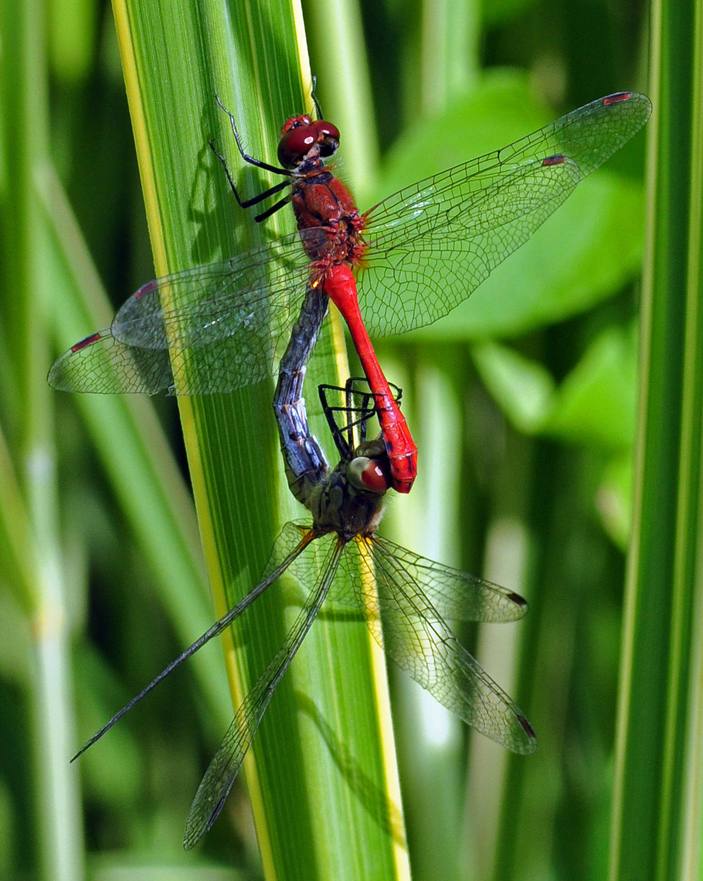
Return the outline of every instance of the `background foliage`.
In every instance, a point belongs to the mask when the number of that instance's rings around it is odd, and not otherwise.
[[[212,617],[185,479],[178,420],[172,401],[72,400],[44,388],[45,371],[59,350],[109,320],[98,278],[116,306],[154,273],[111,9],[91,0],[15,3],[2,3],[2,286],[0,290],[0,471],[1,499],[0,784],[0,877],[82,878],[257,878],[261,872],[244,789],[239,783],[221,820],[195,855],[180,852],[183,819],[204,766],[231,715],[219,654],[212,649],[162,687],[76,768],[64,764],[76,746],[207,625]],[[459,310],[443,322],[378,347],[390,378],[405,388],[405,408],[422,452],[420,477],[410,498],[393,501],[384,528],[406,547],[513,587],[531,600],[530,616],[518,625],[462,633],[489,671],[519,701],[540,736],[540,751],[530,759],[511,757],[446,716],[415,687],[393,673],[395,728],[414,879],[603,879],[607,873],[622,605],[637,397],[637,279],[643,240],[643,136],[593,178]],[[404,183],[504,144],[603,93],[646,86],[646,12],[641,4],[510,1],[343,5],[309,0],[303,10],[322,107],[344,133],[339,168],[366,207]],[[76,285],[87,292],[84,312],[65,309]]]

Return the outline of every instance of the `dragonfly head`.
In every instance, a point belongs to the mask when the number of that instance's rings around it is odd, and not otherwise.
[[[347,464],[347,477],[351,485],[357,490],[381,496],[391,487],[391,480],[389,463],[384,444],[379,440],[374,440],[363,444],[354,451],[354,456]]]
[[[339,146],[340,134],[338,129],[332,124],[324,120],[313,120],[309,115],[302,115],[288,119],[282,128],[282,134],[278,147],[278,158],[282,167],[286,169],[294,169],[301,165],[313,150],[317,148],[317,154],[324,159],[330,157],[335,154]]]

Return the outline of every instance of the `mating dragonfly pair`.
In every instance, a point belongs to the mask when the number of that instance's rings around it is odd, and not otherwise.
[[[284,125],[278,152],[280,169],[246,155],[231,115],[233,133],[243,160],[286,179],[253,199],[242,200],[220,153],[231,189],[242,207],[247,208],[290,188],[289,193],[255,219],[260,222],[291,200],[300,231],[227,261],[178,273],[145,285],[120,308],[110,328],[95,333],[73,346],[52,367],[48,381],[56,388],[79,392],[220,393],[278,374],[274,406],[290,490],[311,511],[312,525],[288,524],[281,533],[261,582],[93,737],[77,755],[89,747],[174,668],[232,622],[287,570],[295,574],[298,558],[313,541],[329,544],[313,580],[304,568],[310,594],[283,645],[242,703],[196,794],[187,823],[184,845],[191,848],[216,820],[273,693],[336,581],[350,587],[371,629],[388,654],[446,706],[478,730],[517,753],[530,753],[537,747],[534,732],[521,711],[456,640],[444,620],[512,621],[526,613],[526,602],[508,590],[425,559],[376,535],[386,490],[410,491],[416,474],[417,451],[394,393],[376,360],[368,333],[390,334],[433,322],[460,303],[565,200],[576,185],[643,127],[652,109],[647,97],[628,92],[608,96],[575,111],[511,145],[407,187],[361,215],[347,190],[323,163],[338,149],[339,130],[321,118],[296,116]],[[331,472],[318,441],[309,431],[302,390],[305,369],[331,298],[347,321],[370,391],[346,388],[344,405],[335,412],[323,387],[322,402],[341,458]],[[368,420],[375,413],[382,429],[378,439],[366,440]],[[377,583],[374,603],[365,601],[369,577]]]

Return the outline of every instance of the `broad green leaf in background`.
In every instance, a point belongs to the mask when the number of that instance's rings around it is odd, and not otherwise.
[[[617,328],[608,328],[591,342],[580,361],[556,389],[553,379],[540,364],[503,345],[493,343],[479,344],[472,349],[484,382],[511,421],[522,431],[550,435],[569,441],[614,450],[630,449],[634,436],[636,350],[636,337],[632,331],[625,332]]]
[[[487,388],[512,424],[524,433],[558,438],[568,443],[578,444],[597,453],[602,460],[603,483],[596,487],[593,502],[603,517],[605,526],[624,547],[627,533],[626,526],[630,521],[631,456],[634,439],[634,421],[636,406],[636,336],[631,329],[607,328],[591,342],[580,361],[558,386],[542,364],[498,343],[477,344],[472,350],[477,368]]]
[[[636,274],[641,258],[643,226],[642,186],[611,171],[620,157],[616,156],[593,176],[589,177],[524,246],[497,268],[469,299],[453,311],[450,318],[408,333],[403,341],[478,339],[489,336],[516,336],[584,312],[614,294]],[[454,102],[444,113],[423,120],[404,133],[402,140],[388,154],[369,205],[408,183],[508,144],[550,121],[550,116],[535,96],[526,77],[507,71],[483,75],[473,92]],[[640,135],[634,148],[641,150],[645,141]]]

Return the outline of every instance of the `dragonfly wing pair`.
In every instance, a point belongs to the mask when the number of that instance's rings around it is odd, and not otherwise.
[[[517,594],[468,574],[443,566],[377,536],[357,537],[345,543],[333,532],[309,541],[310,547],[301,548],[301,538],[311,534],[310,524],[288,523],[281,531],[265,571],[264,581],[289,558],[287,571],[307,594],[300,612],[279,651],[256,682],[238,710],[197,791],[186,825],[184,847],[192,848],[214,823],[234,782],[273,693],[303,641],[330,590],[334,599],[347,605],[352,601],[365,617],[371,632],[388,655],[451,711],[485,735],[514,752],[528,755],[536,749],[537,739],[523,713],[453,636],[443,615],[465,620],[498,622],[518,620],[527,612],[527,604]],[[379,591],[373,591],[374,577]]]
[[[446,612],[464,620],[501,622],[517,620],[527,612],[527,603],[518,595],[483,580],[432,562],[376,535],[366,538],[358,537],[350,544],[343,560],[345,576],[362,602],[370,629],[381,646],[392,659],[444,706],[478,731],[515,753],[530,754],[537,748],[537,738],[522,711],[491,678],[454,636],[444,618]]]
[[[496,266],[520,246],[569,195],[578,182],[601,165],[644,125],[652,111],[648,98],[634,93],[619,93],[588,104],[508,146],[418,182],[394,194],[363,215],[359,237],[365,244],[355,269],[360,275],[359,299],[365,324],[370,334],[390,335],[435,322],[465,300]],[[163,389],[172,394],[225,393],[275,374],[310,277],[309,251],[329,234],[325,228],[309,228],[271,242],[240,257],[178,273],[143,286],[120,309],[111,327],[77,343],[54,364],[48,379],[55,388],[81,392],[156,392]],[[195,359],[188,356],[190,349],[199,352]]]
[[[651,103],[647,97],[634,93],[621,93],[587,104],[508,146],[442,172],[395,193],[364,214],[364,236],[369,245],[365,260],[370,272],[362,271],[359,280],[359,299],[366,326],[372,336],[392,335],[433,323],[459,305],[565,201],[580,181],[597,169],[641,129],[651,114]]]
[[[301,290],[305,291],[310,267],[298,233],[281,238],[236,258],[183,271],[145,284],[122,305],[110,327],[91,335],[70,348],[51,368],[48,381],[56,389],[84,393],[155,393],[162,391],[177,395],[199,395],[227,393],[274,376],[300,310]]]
[[[183,844],[186,849],[191,849],[214,824],[230,791],[273,694],[313,624],[327,596],[345,546],[336,539],[327,549],[326,559],[321,573],[279,650],[249,692],[240,706],[204,776],[197,791],[187,819]],[[293,547],[300,545],[301,531],[286,527],[279,538],[273,559],[285,558],[290,551],[292,539]]]

